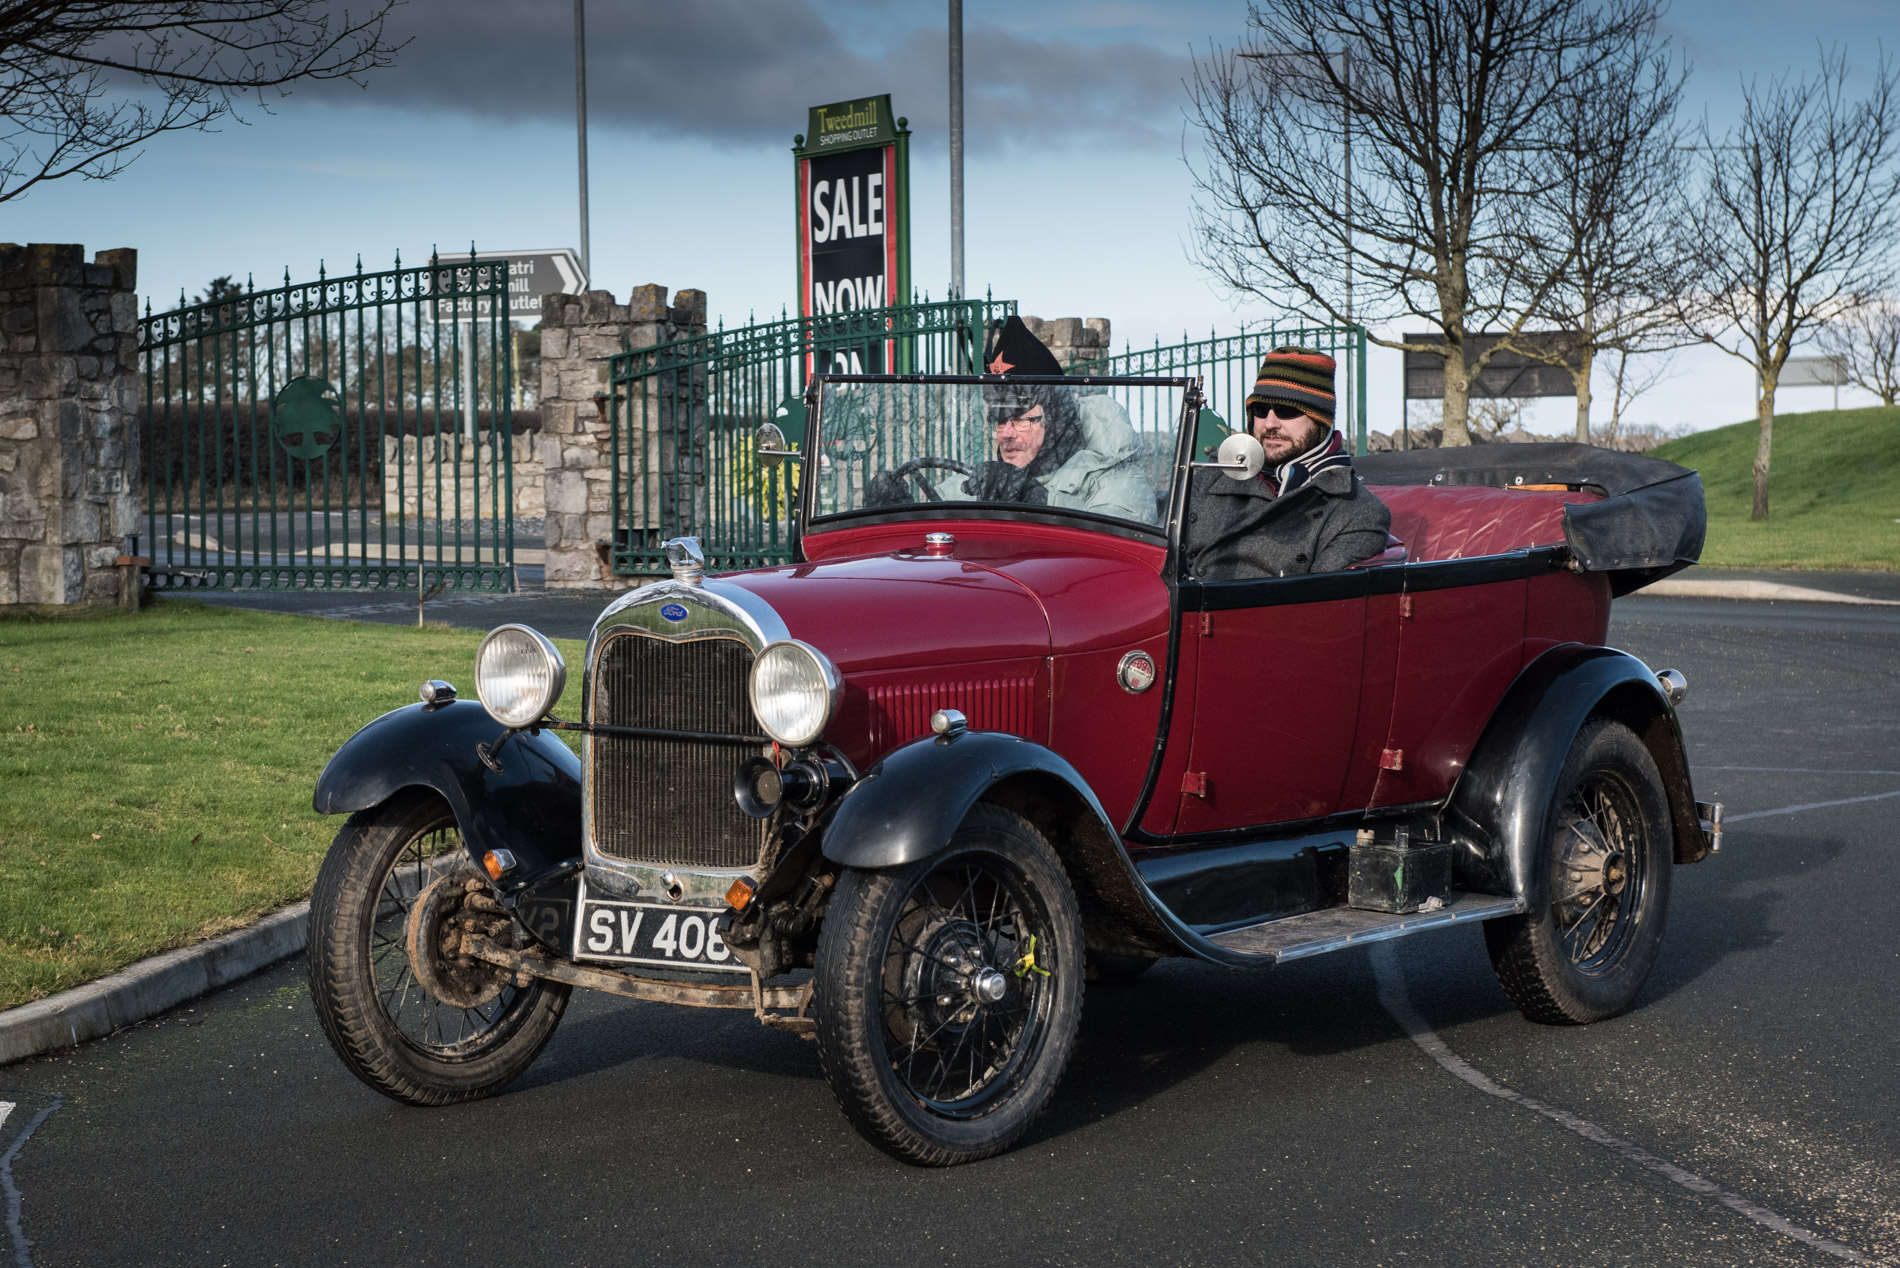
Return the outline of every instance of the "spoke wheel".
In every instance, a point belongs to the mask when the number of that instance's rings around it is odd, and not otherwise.
[[[1643,986],[1659,951],[1667,913],[1673,846],[1666,797],[1653,759],[1635,735],[1621,724],[1599,719],[1586,725],[1573,743],[1552,806],[1551,829],[1530,914],[1486,924],[1487,943],[1501,984],[1523,1013],[1533,1020],[1555,1024],[1595,1022],[1626,1010]]]
[[[819,1049],[828,1081],[853,1124],[873,1143],[907,1162],[948,1166],[993,1155],[1014,1145],[1048,1103],[1068,1060],[1080,1011],[1084,971],[1079,919],[1072,891],[1053,851],[1038,831],[1019,815],[979,804],[940,856],[889,872],[847,871],[827,914],[819,948],[816,997]]]
[[[458,953],[463,932],[477,932],[506,944],[518,938],[511,922],[476,875],[449,809],[431,794],[400,799],[352,816],[331,846],[312,898],[309,976],[314,1008],[332,1044],[353,1073],[380,1092],[411,1104],[437,1105],[494,1095],[527,1068],[552,1034],[567,1001],[568,986],[540,980],[518,983],[508,972]]]

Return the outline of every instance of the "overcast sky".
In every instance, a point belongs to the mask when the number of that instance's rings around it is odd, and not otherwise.
[[[366,86],[312,88],[214,133],[164,137],[113,183],[61,182],[0,206],[0,239],[84,242],[89,249],[131,245],[141,252],[141,288],[162,309],[221,274],[304,281],[318,266],[385,268],[398,250],[409,263],[443,251],[571,246],[577,238],[572,7],[568,0],[408,0],[394,20],[408,47]],[[790,144],[811,105],[886,92],[913,127],[913,254],[916,285],[940,296],[948,272],[945,5],[907,0],[587,0],[593,282],[622,296],[636,283],[701,288],[729,326],[790,304],[795,280]],[[1246,24],[1246,4],[1188,0],[966,0],[968,279],[1040,316],[1108,316],[1120,341],[1167,341],[1269,321],[1274,314],[1221,292],[1191,258],[1185,88],[1191,56],[1233,41]],[[1741,80],[1810,67],[1818,43],[1839,42],[1867,70],[1881,47],[1900,53],[1900,0],[1677,0],[1668,22],[1694,66],[1689,108],[1721,125],[1733,114]],[[1699,427],[1739,420],[1752,412],[1749,371],[1714,352],[1681,355],[1672,378],[1637,405],[1638,420]],[[1397,424],[1397,355],[1375,353],[1370,365],[1372,427]],[[1540,404],[1532,424],[1550,430],[1569,426],[1571,401]],[[1783,409],[1825,408],[1826,389],[1785,391]]]

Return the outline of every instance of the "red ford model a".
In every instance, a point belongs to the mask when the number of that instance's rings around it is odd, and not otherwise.
[[[704,578],[694,541],[669,542],[675,576],[618,597],[594,625],[578,694],[557,717],[567,671],[553,644],[526,626],[496,628],[476,655],[477,704],[439,680],[350,739],[319,779],[316,809],[351,815],[326,860],[313,900],[310,969],[318,1016],[350,1069],[390,1097],[431,1106],[495,1094],[526,1068],[552,1034],[574,985],[675,1004],[751,1009],[764,1023],[814,1036],[825,1075],[851,1121],[877,1146],[916,1164],[956,1164],[1008,1149],[1048,1102],[1070,1055],[1087,980],[1130,979],[1164,955],[1247,969],[1450,925],[1480,923],[1504,990],[1535,1021],[1587,1023],[1627,1008],[1651,971],[1665,924],[1672,868],[1719,848],[1720,806],[1696,803],[1674,709],[1687,683],[1603,645],[1612,597],[1694,559],[1703,535],[1700,482],[1672,464],[1571,445],[1502,446],[1361,458],[1357,471],[1392,510],[1392,545],[1381,555],[1332,574],[1202,580],[1184,563],[1181,535],[1214,466],[1244,480],[1260,468],[1257,441],[1206,435],[1196,379],[819,378],[811,388],[809,443],[796,456],[767,428],[761,460],[798,459],[797,564]],[[1081,482],[1048,481],[1030,505],[984,474],[996,458],[997,392],[1036,389],[1099,460]],[[579,760],[553,731],[581,733]]]

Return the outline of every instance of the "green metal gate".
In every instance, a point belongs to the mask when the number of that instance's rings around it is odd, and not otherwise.
[[[614,528],[611,557],[616,574],[643,575],[667,571],[660,543],[674,536],[698,535],[710,568],[726,570],[789,562],[788,497],[797,464],[761,469],[752,456],[754,433],[765,422],[778,422],[795,446],[804,443],[802,391],[815,372],[977,373],[988,322],[1015,313],[1014,302],[987,299],[896,306],[726,330],[620,354],[610,362]]]
[[[433,260],[428,267],[403,269],[320,276],[316,283],[237,291],[142,320],[140,327],[147,503],[145,541],[154,586],[217,589],[371,589],[508,591],[514,589],[512,331],[507,315],[507,261]]]
[[[1260,362],[1269,351],[1280,346],[1303,346],[1325,352],[1338,360],[1336,422],[1354,453],[1366,452],[1366,333],[1362,327],[1297,326],[1246,331],[1234,336],[1210,335],[1207,339],[1125,352],[1069,369],[1069,373],[1128,376],[1201,376],[1207,407],[1233,428],[1241,425],[1244,398],[1251,391]]]

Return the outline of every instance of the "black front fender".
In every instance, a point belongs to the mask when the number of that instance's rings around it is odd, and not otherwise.
[[[364,726],[336,752],[318,779],[312,805],[321,814],[350,813],[379,805],[406,789],[424,787],[439,793],[452,809],[471,856],[478,862],[489,849],[506,848],[515,853],[520,866],[503,890],[517,889],[582,856],[581,761],[551,732],[513,734],[498,752],[499,773],[488,768],[477,755],[478,742],[493,750],[504,729],[476,701],[457,701],[442,705],[413,705],[387,713]]]
[[[824,857],[843,865],[869,869],[896,867],[926,858],[941,850],[972,808],[992,788],[1014,776],[1032,772],[1054,777],[1069,785],[1112,841],[1116,836],[1097,798],[1070,764],[1048,748],[1018,736],[1000,732],[967,732],[954,736],[927,737],[902,746],[886,755],[844,796],[823,832]]]
[[[1456,861],[1458,887],[1540,901],[1542,869],[1535,865],[1551,832],[1548,817],[1564,764],[1577,733],[1589,718],[1606,715],[1627,724],[1646,745],[1660,770],[1670,806],[1677,862],[1694,862],[1708,854],[1708,844],[1698,820],[1685,750],[1675,712],[1650,669],[1633,655],[1607,648],[1565,643],[1544,653],[1522,671],[1491,717],[1450,800],[1451,818],[1464,830]]]

